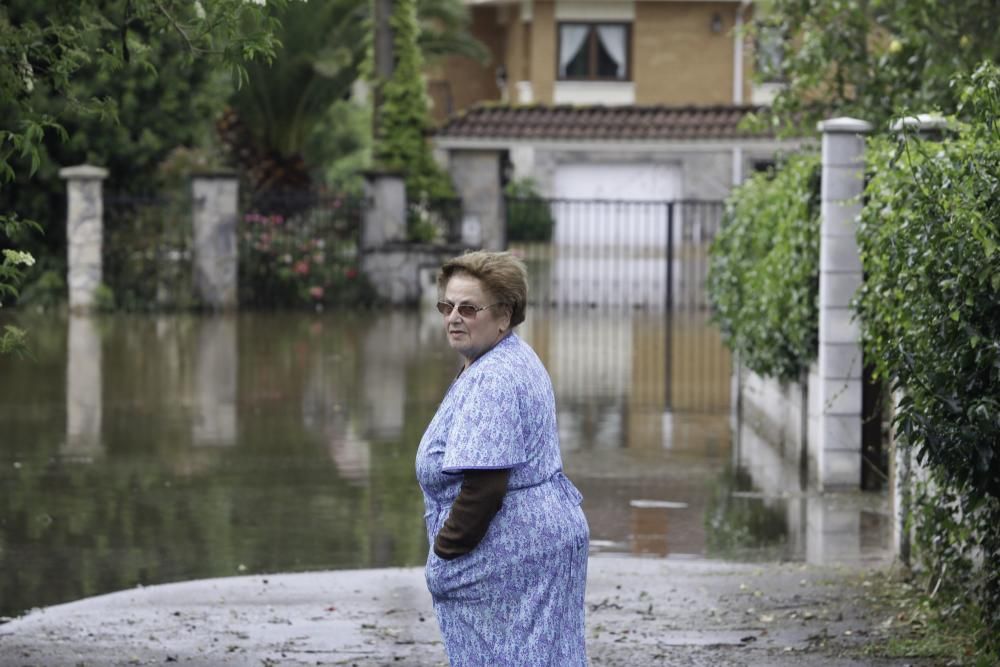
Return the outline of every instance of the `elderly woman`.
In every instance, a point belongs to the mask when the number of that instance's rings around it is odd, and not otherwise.
[[[425,573],[451,666],[553,665],[563,667],[586,665],[584,638],[584,600],[589,532],[580,504],[582,496],[563,473],[551,380],[536,353],[512,331],[525,317],[527,284],[524,263],[507,253],[471,252],[445,262],[438,278],[441,311],[448,343],[465,361],[420,442],[416,460],[417,476],[425,498],[425,520],[431,547]]]

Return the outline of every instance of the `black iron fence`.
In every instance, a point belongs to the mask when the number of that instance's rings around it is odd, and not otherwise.
[[[461,199],[451,198],[439,199],[408,201],[406,213],[407,235],[410,240],[432,243],[445,243],[454,244],[460,242],[462,234],[463,205]]]
[[[721,201],[636,201],[537,199],[507,199],[506,207],[509,248],[523,257],[529,269],[531,301],[537,305],[644,308],[672,310],[705,308],[709,304],[703,286],[708,264],[708,247],[720,228],[723,209]]]
[[[102,249],[103,288],[97,295],[100,307],[130,310],[165,310],[190,308],[196,306],[192,285],[192,242],[190,197],[186,194],[167,196],[160,194],[109,194],[104,197],[104,235]]]

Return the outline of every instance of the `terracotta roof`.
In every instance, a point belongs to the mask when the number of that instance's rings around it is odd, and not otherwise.
[[[536,105],[516,106],[484,105],[471,108],[448,119],[434,134],[440,138],[512,139],[617,141],[642,140],[710,140],[773,136],[769,133],[749,132],[738,128],[738,124],[748,113],[760,110],[764,107],[723,105],[715,106],[689,106],[679,107],[630,105],[624,106],[551,106]]]

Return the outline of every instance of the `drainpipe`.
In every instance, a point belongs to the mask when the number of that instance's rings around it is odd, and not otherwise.
[[[750,5],[750,0],[742,0],[737,9],[733,37],[733,105],[740,105],[744,103],[743,95],[744,81],[744,66],[743,31],[745,14]],[[743,179],[743,152],[741,146],[734,146],[732,153],[732,182],[733,186],[739,185]]]
[[[747,0],[742,0],[737,9],[733,37],[734,41],[733,60],[733,105],[740,105],[744,103],[743,91],[744,87],[744,51],[743,46],[744,38],[743,31],[745,14],[751,3]]]

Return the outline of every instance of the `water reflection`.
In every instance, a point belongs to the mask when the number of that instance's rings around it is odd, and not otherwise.
[[[20,314],[20,324],[32,333],[33,359],[0,358],[0,615],[136,585],[250,572],[417,565],[427,555],[420,496],[412,466],[418,440],[457,371],[457,359],[445,343],[436,312],[367,312],[314,315],[278,313],[212,317],[172,316],[61,319]],[[729,357],[703,314],[664,317],[645,312],[531,311],[521,331],[552,372],[566,469],[583,492],[595,550],[675,557],[770,553],[776,545],[791,555],[811,553],[810,529],[832,534],[842,515],[746,496],[760,491],[746,471],[761,459],[744,438],[738,451],[731,446]],[[764,481],[771,472],[752,470]]]
[[[235,315],[214,315],[199,321],[197,346],[194,351],[196,357],[195,370],[195,407],[192,423],[192,438],[194,446],[233,446],[236,442],[237,427],[236,402],[237,372],[237,335]]]
[[[66,390],[66,440],[61,452],[64,457],[86,459],[100,455],[102,448],[101,436],[102,416],[102,381],[100,340],[95,322],[92,318],[73,315],[69,320],[67,337]]]
[[[891,557],[891,517],[887,495],[867,492],[820,494],[811,489],[802,452],[792,444],[798,438],[788,438],[756,409],[750,397],[745,397],[743,418],[737,423],[737,437],[733,452],[734,464],[740,474],[734,479],[732,491],[718,503],[720,517],[727,514],[744,517],[730,524],[746,523],[745,533],[755,535],[758,542],[763,536],[779,534],[780,539],[771,539],[769,555],[783,558],[823,564],[851,561],[880,561]],[[738,555],[740,550],[756,546],[754,539],[743,539],[741,545],[720,545],[721,549]],[[721,540],[726,540],[725,529],[717,531]]]

